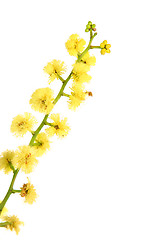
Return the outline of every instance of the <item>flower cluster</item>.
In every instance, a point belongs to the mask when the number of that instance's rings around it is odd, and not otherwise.
[[[83,51],[84,50],[84,46],[86,43],[86,41],[84,39],[80,38],[78,34],[72,34],[69,38],[67,42],[66,41],[65,45],[68,51],[71,56],[76,56],[77,58],[78,53]]]
[[[7,150],[3,152],[2,153],[0,159],[0,170],[3,170],[5,174],[7,174],[12,171],[12,162],[15,155],[15,152],[13,151]]]
[[[88,24],[86,26],[85,32],[89,32],[91,30],[96,31],[96,25],[94,24],[90,21],[88,21]]]
[[[26,132],[31,131],[32,131],[32,130],[34,126],[37,122],[34,116],[32,116],[32,114],[25,112],[24,115],[18,115],[13,119],[10,130],[12,130],[10,131],[16,135],[16,136],[20,136],[20,137],[24,135]]]
[[[2,219],[5,223],[6,221],[6,225],[4,225],[4,227],[11,230],[12,232],[13,230],[17,233],[15,234],[18,234],[20,230],[20,225],[24,225],[24,223],[20,221],[18,217],[14,215],[12,216],[8,216],[4,215],[3,217],[2,215]]]
[[[49,62],[48,63],[44,68],[44,70],[48,75],[49,73],[49,83],[50,83],[56,79],[56,78],[59,79],[60,79],[60,76],[66,72],[66,65],[65,67],[64,62],[59,61],[61,60],[56,60],[54,59],[53,61]]]
[[[51,145],[50,138],[56,135],[59,138],[63,138],[67,136],[70,130],[70,127],[67,122],[67,118],[62,116],[58,113],[54,113],[50,114],[56,104],[62,96],[67,98],[67,104],[69,109],[75,111],[88,96],[92,96],[92,92],[87,90],[86,89],[86,84],[90,82],[91,77],[88,73],[93,65],[94,66],[97,58],[89,53],[89,50],[95,48],[101,48],[101,54],[109,53],[111,45],[105,40],[98,46],[90,46],[97,33],[92,33],[96,31],[95,25],[90,20],[86,26],[85,32],[90,32],[89,43],[85,49],[86,40],[80,38],[78,34],[72,34],[66,42],[65,47],[70,55],[76,57],[74,64],[72,66],[72,70],[67,78],[65,80],[63,75],[65,74],[67,68],[64,62],[55,59],[48,63],[43,69],[46,74],[48,74],[48,84],[52,83],[55,79],[62,84],[58,94],[54,97],[54,92],[51,87],[39,88],[34,91],[31,96],[29,102],[32,109],[45,115],[40,125],[34,130],[37,123],[36,118],[31,113],[25,112],[24,114],[20,114],[13,118],[10,129],[12,134],[17,137],[22,137],[27,133],[31,135],[31,139],[28,145],[23,145],[14,150],[5,150],[0,156],[0,170],[3,170],[6,175],[13,171],[13,177],[8,191],[2,202],[0,200],[0,215],[3,222],[0,223],[0,227],[4,227],[13,231],[13,230],[18,234],[20,229],[19,227],[22,223],[15,215],[11,216],[7,216],[7,210],[5,207],[6,202],[12,193],[18,193],[23,198],[25,203],[31,204],[36,201],[37,195],[34,185],[33,185],[28,178],[28,182],[23,184],[18,190],[14,189],[14,182],[20,169],[23,173],[27,174],[31,173],[35,168],[39,162],[38,157],[40,157],[50,149]],[[65,87],[71,79],[70,94],[65,93]]]
[[[12,161],[14,167],[20,169],[25,173],[29,173],[33,171],[35,166],[37,165],[38,161],[36,158],[36,156],[34,150],[31,146],[23,145],[25,146],[19,146],[18,150],[16,150],[15,155]]]
[[[61,120],[60,118],[60,114],[52,114],[50,117],[50,118],[52,121],[52,123],[50,123],[50,127],[46,128],[46,130],[45,130],[50,137],[56,134],[59,138],[63,138],[63,137],[67,136],[68,132],[69,132],[70,128],[67,124],[67,118],[65,118]]]
[[[100,45],[101,50],[101,54],[104,55],[106,53],[110,53],[111,51],[110,52],[111,44],[109,44],[108,45],[107,40],[104,40]]]
[[[77,59],[74,65],[73,63],[72,80],[73,80],[71,88],[71,93],[69,97],[68,103],[69,109],[73,110],[75,111],[80,104],[85,101],[85,100],[89,95],[85,93],[88,91],[85,91],[85,83],[89,83],[91,79],[91,77],[88,73],[90,69],[90,67],[95,65],[96,61],[96,60],[95,56],[92,56],[88,53],[90,52],[86,52],[79,62]]]
[[[34,184],[31,184],[29,180],[28,178],[28,183],[24,184],[23,185],[21,188],[21,194],[20,192],[21,197],[25,197],[25,201],[24,202],[31,204],[33,204],[34,200],[35,202],[37,197],[36,191],[33,185]]]
[[[35,140],[35,142],[32,148],[35,150],[35,153],[37,157],[39,157],[43,155],[46,151],[50,149],[50,140],[49,140],[47,135],[45,134],[47,133],[42,132],[40,133],[39,133]]]
[[[52,89],[47,87],[48,88],[40,88],[38,89],[33,93],[29,102],[31,105],[32,109],[36,110],[34,111],[39,111],[41,113],[49,114],[52,110],[54,106],[53,104],[54,96],[53,98],[53,93]]]

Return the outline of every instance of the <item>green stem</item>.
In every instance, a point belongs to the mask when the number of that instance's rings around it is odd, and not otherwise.
[[[72,74],[72,70],[68,77],[63,83],[61,88],[58,94],[53,102],[53,104],[56,104],[63,94],[63,92],[65,88],[65,87],[70,79]]]
[[[90,46],[90,49],[95,49],[93,48],[97,49],[101,49],[101,47],[99,46]]]
[[[91,39],[93,35],[92,34],[92,29],[90,29],[90,39]]]
[[[41,143],[40,142],[36,142],[35,144],[34,142],[32,146],[41,146]]]
[[[62,96],[64,96],[69,97],[70,95],[63,92]]]
[[[34,133],[30,141],[29,146],[33,146],[35,140],[37,136],[45,124],[45,122],[46,122],[49,115],[50,114],[46,114],[43,120],[37,129]]]
[[[6,203],[10,196],[13,192],[12,193],[13,189],[13,186],[16,178],[19,171],[19,169],[16,169],[14,172],[11,183],[10,184],[8,191],[5,196],[3,200],[0,204],[0,216],[1,214],[1,213]]]
[[[5,227],[11,223],[8,222],[2,222],[1,224],[0,222],[0,227]]]
[[[12,193],[21,193],[22,190],[14,190],[13,188]]]
[[[66,81],[57,73],[58,78],[63,82]]]
[[[9,165],[10,167],[13,171],[14,173],[15,169],[11,162],[9,162]]]
[[[77,61],[78,62],[80,62],[83,56],[90,50],[91,44],[94,38],[97,34],[96,32],[90,39],[89,43],[87,47],[82,53],[82,54],[79,55]]]
[[[46,121],[45,124],[46,125],[53,127],[54,127],[57,126],[52,123],[50,123]]]

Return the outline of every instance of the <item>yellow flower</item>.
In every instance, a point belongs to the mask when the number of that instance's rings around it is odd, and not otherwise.
[[[69,38],[65,44],[66,47],[68,51],[71,56],[77,56],[80,51],[81,53],[84,49],[84,46],[86,43],[84,39],[80,39],[79,37],[80,36],[76,34],[72,34]]]
[[[25,224],[18,219],[20,218],[18,218],[14,215],[12,216],[4,216],[3,215],[2,220],[8,223],[5,227],[10,230],[13,231],[13,229],[16,233],[17,234],[19,233],[20,229],[20,227],[18,227],[22,224],[23,225]]]
[[[50,143],[49,139],[48,139],[46,134],[43,132],[41,133],[39,133],[36,138],[35,146],[33,146],[33,149],[35,149],[35,153],[37,157],[39,157],[43,155],[50,147]]]
[[[110,50],[111,44],[107,44],[107,40],[105,40],[100,44],[101,50],[101,54],[104,55],[106,53],[110,53],[111,51]]]
[[[15,134],[18,138],[18,136],[22,136],[28,131],[32,131],[33,127],[35,124],[36,122],[37,124],[35,117],[32,116],[32,114],[25,112],[24,115],[18,115],[14,118],[13,119],[10,130],[11,130],[11,132]]]
[[[1,157],[0,158],[0,170],[1,170],[3,169],[5,174],[7,174],[12,171],[11,167],[13,159],[15,154],[14,151],[6,150],[8,151],[3,152]]]
[[[19,169],[20,169],[27,174],[28,173],[32,172],[35,166],[37,165],[38,161],[36,158],[35,153],[32,147],[28,146],[20,146],[18,150],[15,151],[15,157],[13,159],[13,165]]]
[[[29,180],[28,178],[28,183],[23,185],[23,187],[21,189],[21,194],[20,192],[21,197],[25,197],[25,201],[24,202],[26,203],[33,204],[34,201],[35,203],[37,196],[36,191],[33,185],[34,184],[31,184]]]
[[[89,66],[94,66],[96,62],[96,60],[95,56],[90,56],[89,52],[88,52],[82,57],[81,62],[82,62],[88,66],[91,67]]]
[[[2,217],[2,216],[6,215],[6,214],[8,211],[9,210],[5,207],[4,206],[0,216]],[[1,204],[1,200],[0,202]]]
[[[68,104],[69,102],[69,109],[70,109],[75,111],[78,106],[85,100],[87,95],[85,91],[84,93],[84,87],[82,85],[78,84],[73,84],[71,89],[72,91],[70,96],[69,99]]]
[[[65,65],[64,67],[64,62],[62,62],[59,60],[54,60],[50,62],[44,67],[44,71],[50,75],[49,79],[49,83],[52,83],[50,82],[54,81],[55,78],[59,79],[59,75],[60,76],[65,73],[66,69]]]
[[[73,65],[72,78],[74,81],[74,82],[81,83],[81,84],[85,82],[89,82],[91,80],[91,76],[87,74],[88,69],[89,71],[89,66],[84,64],[85,63],[80,62],[78,63],[76,63]]]
[[[82,73],[86,73],[90,70],[90,66],[86,64],[85,64],[82,62],[75,62],[77,63],[73,64],[73,71],[76,72]]]
[[[70,128],[67,124],[67,118],[65,118],[61,120],[60,118],[60,114],[52,114],[50,117],[51,120],[53,120],[52,125],[52,127],[50,127],[45,130],[49,136],[53,136],[55,134],[59,137],[61,138],[67,136],[68,132],[69,132]]]
[[[81,84],[86,82],[89,83],[91,79],[91,76],[86,73],[82,73],[82,74],[78,72],[73,72],[72,75],[72,80],[73,78],[74,82],[77,82]]]
[[[51,111],[54,105],[52,101],[54,100],[53,96],[53,92],[50,88],[46,87],[48,88],[40,88],[38,89],[33,93],[29,102],[34,110],[37,111],[41,112],[42,113],[49,114]]]

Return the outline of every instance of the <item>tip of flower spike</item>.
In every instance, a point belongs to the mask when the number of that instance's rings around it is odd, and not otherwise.
[[[90,30],[95,31],[96,31],[96,24],[94,24],[90,21],[88,21],[88,24],[86,26],[85,32],[89,32]]]

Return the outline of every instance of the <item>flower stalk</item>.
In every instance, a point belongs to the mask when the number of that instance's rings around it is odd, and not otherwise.
[[[11,127],[11,132],[18,136],[23,136],[28,130],[32,135],[32,136],[28,146],[19,146],[18,150],[14,152],[10,151],[5,151],[0,159],[0,170],[2,169],[7,173],[11,171],[14,173],[8,190],[4,198],[0,204],[0,215],[2,214],[6,204],[11,195],[16,193],[20,193],[21,197],[25,197],[25,201],[31,204],[36,200],[37,195],[33,185],[29,182],[24,184],[20,190],[14,188],[14,184],[17,176],[20,170],[25,172],[26,174],[31,172],[38,161],[35,157],[39,157],[48,150],[50,146],[48,138],[55,134],[60,138],[66,137],[70,129],[66,122],[68,120],[65,118],[61,120],[59,114],[51,114],[53,108],[63,95],[68,98],[69,109],[74,110],[85,100],[87,96],[92,96],[92,92],[88,91],[84,91],[84,83],[89,81],[91,77],[87,73],[92,65],[95,65],[95,57],[91,57],[89,54],[90,49],[98,48],[103,49],[103,55],[105,51],[109,53],[110,44],[107,44],[106,40],[99,46],[91,46],[93,40],[97,35],[95,26],[96,25],[89,21],[85,31],[90,33],[90,38],[87,46],[84,50],[85,40],[79,38],[78,34],[72,34],[66,43],[66,47],[70,55],[77,57],[71,72],[65,80],[61,75],[65,72],[66,69],[63,62],[56,60],[51,61],[44,67],[44,71],[49,75],[49,84],[55,79],[59,79],[62,83],[61,87],[56,97],[53,99],[53,91],[49,88],[38,89],[31,95],[30,103],[33,109],[45,114],[42,121],[34,132],[33,127],[36,122],[34,118],[31,114],[26,113],[23,115],[19,115],[13,119]],[[0,223],[0,227],[4,227],[14,229],[18,234],[19,230],[19,225],[22,224],[17,217],[13,215],[12,217],[6,217],[4,222]],[[64,91],[67,85],[70,80],[72,80],[71,94],[66,94]],[[48,121],[48,118],[52,120],[52,123]],[[40,132],[45,128],[45,132]]]
[[[13,174],[13,178],[12,179],[8,190],[3,200],[0,204],[0,215],[6,203],[10,196],[13,192],[13,188],[15,180],[19,171],[19,169],[15,169],[17,170],[14,170]]]
[[[0,225],[0,227],[5,227],[11,223],[9,222],[1,222]]]

